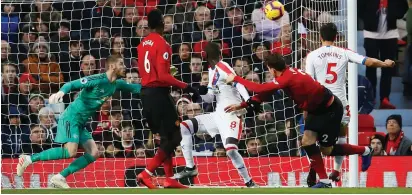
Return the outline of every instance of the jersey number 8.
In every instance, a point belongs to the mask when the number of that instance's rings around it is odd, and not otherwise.
[[[148,73],[150,73],[150,61],[148,59],[149,51],[146,51],[144,62],[145,71]]]

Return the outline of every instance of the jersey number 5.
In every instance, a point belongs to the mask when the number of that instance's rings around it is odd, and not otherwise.
[[[144,64],[145,71],[148,73],[150,73],[150,67],[151,69],[150,65],[150,61],[148,59],[149,51],[146,51],[145,55]]]
[[[337,73],[334,71],[332,71],[333,66],[334,67],[336,67],[337,63],[328,63],[327,72],[328,76],[329,74],[332,75],[332,79],[328,80],[330,79],[326,79],[325,83],[326,82],[328,84],[332,84],[336,82],[337,80]]]

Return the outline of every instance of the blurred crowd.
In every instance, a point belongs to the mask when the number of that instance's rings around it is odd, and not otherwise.
[[[51,147],[61,147],[54,142],[58,117],[69,104],[77,98],[78,92],[74,91],[65,96],[62,105],[48,105],[48,97],[59,90],[63,84],[83,77],[104,72],[106,57],[114,54],[123,56],[127,68],[126,81],[130,83],[140,83],[139,71],[137,67],[137,47],[142,39],[149,34],[146,16],[151,10],[157,8],[164,12],[165,31],[164,37],[173,48],[172,64],[178,71],[175,77],[196,87],[208,84],[208,65],[205,61],[203,49],[210,41],[220,45],[224,61],[232,65],[236,74],[256,83],[271,81],[273,77],[267,70],[262,60],[271,53],[281,53],[285,58],[287,63],[299,68],[304,66],[304,59],[307,53],[316,48],[320,43],[316,32],[321,24],[332,21],[343,13],[338,0],[332,0],[325,5],[325,0],[315,3],[296,0],[284,0],[286,11],[283,17],[276,21],[266,20],[262,6],[265,0],[107,0],[63,2],[49,2],[41,0],[28,4],[23,3],[13,4],[2,3],[1,54],[1,77],[2,81],[1,96],[1,109],[2,157],[14,157],[23,153],[37,153]],[[109,99],[86,125],[98,145],[102,157],[151,157],[159,143],[159,136],[150,132],[143,116],[140,96],[128,93],[118,92]],[[269,102],[263,104],[263,114],[248,113],[245,122],[246,127],[242,134],[239,149],[246,157],[263,156],[299,156],[299,141],[303,124],[301,112],[283,91],[279,90]],[[177,89],[171,89],[171,94],[174,99],[180,117],[184,120],[204,113],[213,112],[215,105],[202,102],[192,102],[188,96]],[[219,136],[213,138],[207,134],[197,134],[193,136],[195,155],[204,156],[226,156],[225,152]],[[366,77],[358,76],[365,81],[360,82],[359,108],[361,113],[369,114],[375,106],[375,86]],[[346,46],[346,39],[343,33],[338,36],[338,45]],[[181,148],[176,148],[176,156],[182,156]]]

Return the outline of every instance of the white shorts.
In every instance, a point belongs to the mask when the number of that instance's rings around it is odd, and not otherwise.
[[[341,123],[345,125],[347,125],[350,121],[350,116],[349,105],[347,105],[344,110],[343,117],[342,116],[342,121]]]
[[[202,132],[207,133],[214,138],[216,134],[220,134],[222,139],[223,144],[226,148],[227,144],[226,143],[226,139],[230,137],[239,140],[243,129],[243,119],[232,113],[223,113],[213,112],[213,113],[201,115],[195,117],[199,124],[198,128],[198,132]]]

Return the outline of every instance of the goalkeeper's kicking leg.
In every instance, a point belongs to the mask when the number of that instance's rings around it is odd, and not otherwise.
[[[194,134],[200,131],[208,132],[207,131],[203,124],[200,124],[197,118],[201,117],[205,117],[207,120],[207,115],[201,115],[181,123],[181,128],[182,140],[181,144],[182,150],[186,163],[186,168],[182,172],[175,174],[175,178],[182,178],[186,177],[195,176],[199,173],[194,163],[193,158],[192,152],[193,146],[193,142],[192,138]],[[248,171],[243,160],[242,156],[239,154],[237,145],[239,141],[235,138],[222,136],[225,148],[227,150],[227,154],[232,161],[235,168],[236,168],[243,179],[247,187],[258,187],[253,181],[249,175]],[[218,131],[217,127],[209,128],[209,131]]]
[[[54,148],[49,149],[31,156],[25,155],[21,155],[17,167],[17,175],[22,176],[25,169],[31,164],[38,161],[43,161],[63,159],[73,158],[77,155],[78,143],[69,142],[64,145],[64,147]],[[98,151],[97,147],[95,143],[91,138],[82,145],[85,150],[85,154],[72,162],[66,169],[62,170],[59,174],[55,175],[51,178],[51,182],[54,187],[59,188],[70,188],[66,181],[66,177],[84,168],[95,161],[98,157]]]

